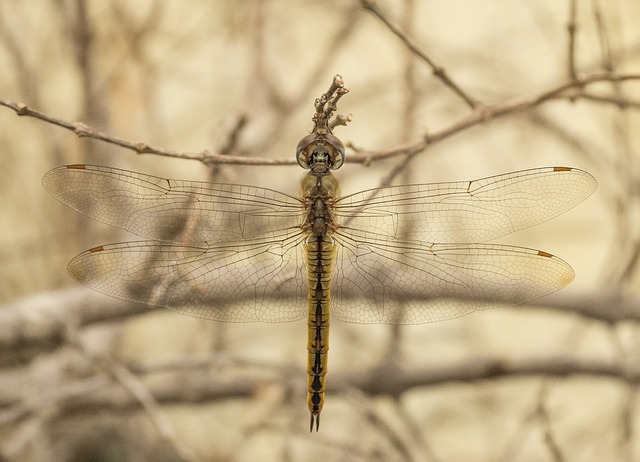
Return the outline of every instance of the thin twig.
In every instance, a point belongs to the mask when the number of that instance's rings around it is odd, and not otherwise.
[[[614,72],[614,68],[610,40],[608,34],[608,30],[605,23],[598,0],[593,0],[593,13],[597,29],[598,37],[601,48],[601,64],[604,70],[608,72]]]
[[[335,373],[331,381],[330,393],[340,393],[354,388],[372,396],[400,396],[417,388],[482,381],[498,381],[504,379],[544,377],[564,378],[577,376],[599,378],[607,378],[636,386],[640,381],[640,371],[637,366],[607,359],[597,360],[570,356],[561,354],[508,360],[498,357],[477,356],[444,365],[426,364],[422,366],[400,367],[396,364],[384,364],[372,370],[367,368]],[[236,398],[253,396],[256,389],[264,384],[265,378],[262,371],[254,375],[232,378],[218,378],[204,362],[199,367],[162,372],[162,380],[158,380],[157,374],[136,374],[135,379],[141,382],[158,404],[187,404],[225,401]],[[102,381],[93,376],[82,380],[65,384],[43,400],[32,402],[23,401],[5,405],[0,412],[0,425],[11,425],[28,418],[49,406],[57,406],[60,416],[92,413],[100,409],[109,409],[128,412],[143,407],[144,401],[127,389],[113,386],[109,381]],[[0,394],[6,394],[6,390],[0,390]],[[296,366],[292,366],[287,370],[294,370]]]
[[[386,440],[390,447],[394,449],[396,454],[400,456],[399,460],[415,461],[412,449],[409,445],[409,439],[400,433],[398,429],[389,423],[387,418],[374,406],[371,398],[357,388],[348,387],[342,394],[351,401],[353,409],[357,409],[363,420],[365,419],[369,426]]]
[[[640,80],[640,74],[620,74],[600,73],[555,85],[546,90],[498,104],[480,107],[462,119],[439,131],[430,133],[417,141],[403,144],[380,150],[357,149],[352,145],[346,144],[355,151],[347,156],[347,162],[368,165],[372,162],[399,156],[413,156],[424,151],[427,147],[477,125],[502,117],[531,109],[545,102],[566,98],[584,98],[595,99],[595,96],[576,90],[588,85],[600,82],[621,82],[635,80]],[[100,132],[80,122],[69,122],[32,109],[25,104],[13,102],[0,98],[0,105],[14,110],[17,115],[32,117],[74,132],[77,136],[96,139],[131,150],[139,154],[150,154],[202,162],[206,165],[215,164],[253,165],[275,166],[296,165],[295,158],[283,159],[260,158],[214,154],[205,150],[199,153],[186,153],[152,146],[146,143],[129,141]],[[621,100],[599,97],[601,102],[619,105],[624,104]],[[384,184],[389,184],[397,172],[395,171],[385,179]],[[630,102],[631,105],[636,104],[635,100]],[[346,116],[346,121],[351,118]]]
[[[450,78],[444,68],[436,64],[434,60],[429,57],[426,53],[422,51],[414,41],[408,37],[405,33],[392,23],[373,1],[367,0],[361,0],[362,7],[370,11],[384,23],[390,31],[396,35],[409,49],[432,69],[434,75],[439,79],[467,104],[472,109],[477,107],[480,103],[468,94]]]
[[[423,152],[427,147],[449,138],[453,135],[480,124],[509,115],[529,110],[549,101],[567,98],[578,98],[586,93],[580,92],[571,95],[569,92],[590,84],[606,81],[615,81],[619,82],[631,80],[640,80],[640,74],[613,75],[607,74],[596,74],[573,81],[568,81],[537,93],[517,98],[507,102],[491,106],[485,106],[476,110],[464,118],[439,131],[430,133],[417,141],[395,146],[390,148],[376,151],[358,150],[354,154],[350,154],[349,161],[367,165],[372,162],[403,155],[411,157]],[[391,171],[383,180],[381,186],[391,184],[392,179],[403,169],[399,167]],[[611,102],[603,99],[604,103]],[[617,100],[614,104],[619,105]]]
[[[588,100],[596,102],[603,103],[611,104],[617,106],[621,109],[625,109],[629,108],[636,109],[640,109],[640,100],[627,98],[620,96],[614,96],[600,95],[592,93],[584,92],[579,92],[574,96],[578,99]]]
[[[140,380],[125,367],[104,356],[99,356],[88,350],[78,337],[76,330],[70,328],[67,332],[66,342],[98,369],[107,373],[123,387],[142,407],[163,441],[171,447],[180,460],[187,462],[197,462],[199,459],[191,449],[179,442],[171,424],[160,408],[158,403],[148,387],[143,384]]]
[[[577,0],[570,0],[570,7],[569,20],[567,25],[568,37],[568,54],[567,58],[568,64],[568,71],[569,77],[572,81],[576,81],[577,77],[575,55],[577,24],[576,20],[577,8],[576,4]]]
[[[133,142],[100,132],[87,125],[80,122],[69,122],[30,108],[24,104],[11,102],[0,98],[0,105],[13,109],[17,115],[36,118],[74,132],[79,137],[85,137],[99,140],[134,151],[139,154],[150,154],[181,159],[200,161],[205,164],[274,165],[296,165],[295,159],[270,159],[266,158],[258,159],[250,157],[232,156],[211,153],[205,150],[198,153],[185,153],[153,146],[142,142]]]
[[[553,461],[558,462],[563,462],[565,459],[553,433],[551,427],[551,420],[545,405],[547,390],[546,382],[543,382],[539,392],[537,411],[537,415],[542,426],[544,441],[551,454]]]
[[[593,13],[596,25],[601,51],[601,65],[606,72],[614,73],[615,69],[612,49],[608,31],[598,0],[593,0]],[[622,95],[622,91],[618,82],[614,81],[612,83],[616,97],[623,99]]]

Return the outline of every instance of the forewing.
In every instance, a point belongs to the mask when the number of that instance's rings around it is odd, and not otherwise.
[[[288,322],[303,318],[307,313],[305,274],[303,254],[298,245],[302,234],[271,241],[257,240],[235,245],[197,247],[162,243],[155,241],[128,242],[101,246],[81,253],[68,264],[68,272],[75,279],[94,290],[127,301],[167,308],[189,316],[219,321],[248,322]]]
[[[595,178],[582,170],[565,167],[548,167],[521,171],[470,181],[409,185],[374,189],[343,197],[336,201],[335,212],[339,224],[345,227],[391,238],[399,238],[421,242],[484,242],[546,221],[570,209],[588,197],[598,187]]]
[[[165,179],[149,175],[113,168],[89,165],[67,165],[50,170],[42,179],[43,187],[60,201],[95,220],[122,228],[144,238],[170,241],[192,245],[209,245],[244,239],[251,239],[294,228],[301,224],[303,215],[301,200],[269,189],[248,186]]]
[[[340,320],[357,323],[418,324],[450,319],[495,306],[494,300],[515,304],[526,302],[555,291],[569,284],[574,279],[574,272],[566,262],[548,253],[532,249],[492,244],[435,244],[415,242],[400,242],[357,233],[342,231],[333,236],[338,244],[336,268],[332,283],[333,315]]]

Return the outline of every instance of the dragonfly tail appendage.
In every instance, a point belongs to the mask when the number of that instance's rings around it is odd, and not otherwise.
[[[319,426],[320,414],[311,412],[310,423],[310,432],[313,432],[315,426],[316,433],[319,429]]]

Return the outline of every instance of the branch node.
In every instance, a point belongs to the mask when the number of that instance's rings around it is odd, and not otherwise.
[[[151,150],[148,144],[143,142],[139,142],[134,145],[134,148],[137,153],[142,154],[148,152],[152,151]]]
[[[482,104],[478,104],[475,108],[475,113],[476,111],[477,116],[481,123],[486,123],[490,121],[494,118],[494,113],[495,111],[493,107]]]
[[[82,122],[77,122],[73,124],[73,130],[75,134],[79,137],[91,137],[93,132],[93,130]]]
[[[17,116],[22,116],[29,115],[30,111],[29,107],[25,104],[23,103],[18,103],[15,105]]]
[[[332,130],[337,126],[345,126],[353,120],[353,115],[350,113],[346,115],[338,114],[337,114],[335,118],[329,124],[330,129]]]
[[[314,105],[316,111],[312,119],[314,125],[313,132],[323,129],[331,132],[331,128],[339,124],[344,126],[344,123],[337,123],[341,116],[337,116],[335,120],[330,120],[337,108],[337,104],[341,97],[348,93],[348,89],[344,87],[344,81],[340,75],[335,75],[328,91],[315,100]]]

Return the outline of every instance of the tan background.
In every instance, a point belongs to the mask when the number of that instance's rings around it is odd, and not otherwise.
[[[168,312],[133,314],[139,310],[74,285],[63,269],[70,258],[90,246],[132,238],[119,231],[86,220],[49,197],[39,184],[43,173],[62,163],[92,162],[170,177],[254,184],[295,194],[301,174],[298,167],[205,166],[198,162],[136,154],[30,118],[18,118],[10,108],[0,107],[0,297],[5,306],[0,311],[0,454],[10,461],[81,460],[420,460],[451,461],[638,460],[639,449],[637,391],[638,325],[639,184],[638,75],[623,82],[572,86],[569,71],[571,1],[379,1],[385,16],[407,34],[468,94],[489,107],[501,107],[567,84],[564,96],[500,117],[454,132],[404,165],[403,155],[368,166],[348,163],[337,173],[344,193],[375,186],[394,168],[403,167],[393,183],[464,180],[538,166],[567,165],[591,171],[599,181],[599,190],[583,204],[555,220],[499,241],[551,251],[571,263],[578,275],[570,287],[531,306],[500,308],[443,323],[401,328],[333,323],[328,394],[319,434],[309,434],[305,397],[305,324],[210,324]],[[351,91],[341,102],[340,112],[354,114],[353,122],[335,133],[355,147],[373,151],[419,141],[423,133],[438,133],[478,114],[434,76],[431,69],[358,1],[34,1],[11,0],[0,2],[0,96],[67,121],[81,121],[108,135],[183,152],[221,152],[241,114],[248,120],[231,155],[291,159],[299,139],[311,129],[312,102],[339,72]],[[638,71],[640,3],[625,0],[576,2],[574,60],[578,78],[609,72],[631,76]],[[389,378],[407,379],[401,388]]]

